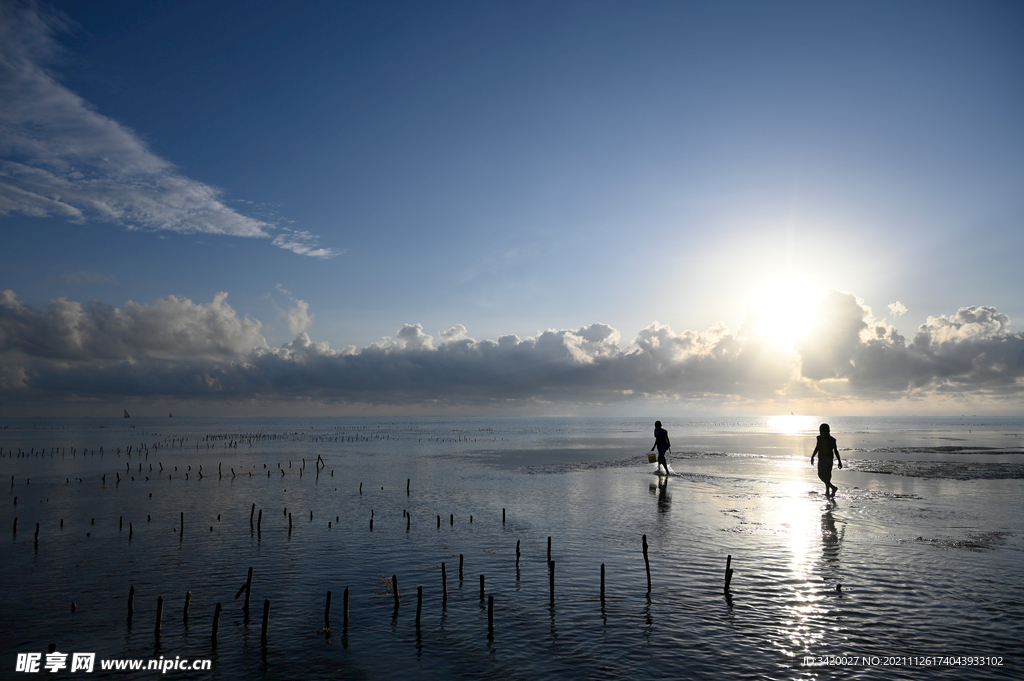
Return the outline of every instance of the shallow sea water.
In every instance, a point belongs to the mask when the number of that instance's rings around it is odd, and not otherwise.
[[[210,658],[210,672],[168,671],[171,678],[310,678],[817,678],[823,676],[909,678],[1020,678],[1024,632],[1024,488],[1021,419],[830,419],[846,468],[833,474],[841,492],[827,501],[809,459],[819,418],[780,417],[773,419],[664,419],[673,441],[673,478],[657,478],[646,461],[652,419],[286,419],[0,420],[1,469],[8,496],[1,519],[12,530],[2,560],[5,588],[0,603],[0,677],[13,678],[18,652],[95,652],[98,659]],[[914,666],[912,657],[996,656],[1003,666]],[[235,597],[251,565],[254,572],[249,621]],[[487,606],[480,598],[480,574],[494,603],[494,635],[489,639]],[[843,667],[805,666],[804,656],[847,658]],[[267,645],[260,643],[264,599],[271,600]],[[217,602],[223,605],[217,644],[209,639]],[[326,591],[332,590],[331,629],[323,631]],[[156,601],[165,598],[160,638],[155,637]],[[722,593],[727,556],[732,556],[731,593]],[[348,629],[342,628],[344,589],[350,592]],[[252,504],[263,514],[259,530],[249,528]],[[649,544],[650,593],[642,550],[643,535]],[[96,670],[91,677],[117,678],[133,672]],[[132,623],[126,617],[128,590],[135,587]],[[551,604],[548,536],[556,590]],[[446,566],[448,598],[442,598],[441,564]],[[423,586],[421,621],[416,625],[417,592]],[[398,577],[400,604],[395,610],[392,576]],[[186,592],[191,591],[189,619],[181,617]],[[606,575],[605,601],[600,598],[601,563]]]

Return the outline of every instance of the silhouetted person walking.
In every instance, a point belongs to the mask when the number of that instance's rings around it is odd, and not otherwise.
[[[838,463],[839,470],[843,467],[835,439],[830,434],[830,428],[828,424],[821,424],[819,430],[820,434],[817,438],[817,443],[810,460],[813,466],[816,454],[818,458],[818,478],[824,482],[826,489],[826,497],[833,497],[838,488],[831,484],[833,455]]]
[[[658,449],[658,459],[659,467],[663,467],[665,476],[669,474],[669,470],[665,454],[671,447],[667,430],[663,429],[660,420],[655,422],[655,428],[654,433],[655,439],[655,443],[651,450]]]

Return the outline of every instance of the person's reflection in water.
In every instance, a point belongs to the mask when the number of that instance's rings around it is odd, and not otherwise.
[[[837,529],[835,520],[833,516],[833,511],[836,507],[836,501],[829,500],[821,517],[822,561],[821,565],[823,581],[840,583],[840,567],[839,560],[840,546],[845,527],[841,531]]]
[[[668,493],[668,477],[658,476],[656,483],[651,483],[649,487],[650,492],[657,496],[657,505],[659,513],[665,513],[670,509],[671,497]]]

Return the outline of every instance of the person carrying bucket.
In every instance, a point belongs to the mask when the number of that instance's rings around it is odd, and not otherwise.
[[[655,431],[654,429],[655,442],[651,449],[652,452],[656,447],[658,451],[659,474],[663,467],[665,476],[669,474],[669,470],[665,454],[671,448],[668,432],[663,428],[660,420],[655,422]]]

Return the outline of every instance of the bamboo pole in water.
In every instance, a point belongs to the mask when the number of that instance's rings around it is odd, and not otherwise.
[[[214,645],[216,644],[220,617],[222,608],[222,604],[218,602],[215,608],[213,623],[212,627],[211,640]]]
[[[555,561],[549,561],[549,576],[550,598],[550,606],[554,608],[555,600]]]
[[[602,562],[600,570],[600,599],[603,608],[605,601],[605,564]]]
[[[647,581],[647,593],[650,594],[652,589],[650,567],[648,553],[648,546],[646,534],[642,535],[642,548],[646,571]]]

